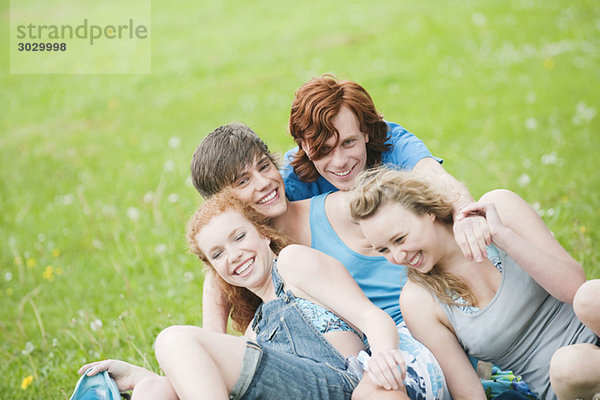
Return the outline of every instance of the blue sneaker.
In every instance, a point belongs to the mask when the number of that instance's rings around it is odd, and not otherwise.
[[[78,381],[73,394],[69,400],[120,400],[121,398],[119,390],[114,380],[109,375],[107,371],[104,371],[93,376],[87,376],[88,370],[81,377]]]

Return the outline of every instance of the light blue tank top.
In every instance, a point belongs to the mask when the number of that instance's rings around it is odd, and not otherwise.
[[[349,248],[338,236],[329,222],[325,213],[325,200],[329,192],[311,198],[310,208],[311,247],[335,258],[343,264],[369,299],[377,306],[390,315],[397,325],[403,320],[399,305],[400,292],[406,281],[406,267],[390,263],[383,257],[373,257],[360,254]]]

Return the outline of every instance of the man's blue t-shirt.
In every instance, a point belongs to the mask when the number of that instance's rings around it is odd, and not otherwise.
[[[389,137],[386,143],[390,143],[393,146],[388,150],[382,153],[382,164],[391,164],[403,169],[411,170],[422,159],[428,157],[432,157],[441,163],[443,160],[432,156],[425,144],[421,140],[398,124],[385,121],[388,127]],[[331,191],[337,191],[338,189],[320,175],[316,181],[310,182],[301,181],[294,171],[290,164],[291,161],[298,150],[298,147],[285,152],[283,165],[280,171],[282,175],[285,187],[286,197],[291,201],[306,199],[324,193]]]

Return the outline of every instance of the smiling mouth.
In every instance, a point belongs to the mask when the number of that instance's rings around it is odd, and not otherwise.
[[[338,172],[332,172],[334,171],[330,172],[336,176],[340,177],[344,177],[348,175],[352,172],[353,168],[351,168],[349,169],[344,171]]]
[[[277,195],[277,190],[279,189],[276,189],[258,201],[258,204],[264,204],[274,199]]]
[[[233,273],[235,275],[241,275],[248,270],[255,260],[255,258],[252,258],[248,260],[241,265],[236,268]]]
[[[408,261],[408,264],[412,267],[416,266],[421,260],[422,258],[422,253],[420,250],[412,259]]]

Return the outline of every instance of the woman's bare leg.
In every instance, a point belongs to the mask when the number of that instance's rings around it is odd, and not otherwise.
[[[597,335],[600,336],[600,279],[596,279],[585,282],[578,290],[575,295],[573,306],[577,317],[590,329]]]
[[[410,400],[404,387],[394,391],[388,390],[376,385],[368,377],[366,372],[352,394],[352,400],[368,400],[372,399],[383,400]]]
[[[171,385],[181,400],[198,399],[200,395],[207,399],[228,399],[230,393],[239,376],[246,347],[246,338],[217,333],[202,328],[191,326],[173,326],[164,330],[158,335],[155,346],[156,355],[161,368],[165,373]]]
[[[155,399],[168,400],[178,400],[177,396],[166,377],[160,376],[155,376],[153,377],[148,377],[144,378],[137,383],[133,390],[131,398],[133,400]]]
[[[587,400],[591,400],[596,393],[600,393],[600,347],[590,344],[584,343],[564,347],[557,350],[553,355],[550,366],[550,378],[552,387],[559,399],[564,400],[568,399],[572,400],[577,398]]]
[[[552,388],[560,399],[569,399],[578,398],[591,400],[596,393],[600,393],[600,347],[590,344],[577,344],[564,347],[556,351],[551,360],[550,373]],[[579,288],[574,298],[573,307],[578,319],[596,334],[600,336],[600,288],[600,279],[587,281]]]

